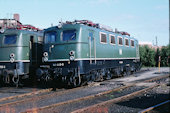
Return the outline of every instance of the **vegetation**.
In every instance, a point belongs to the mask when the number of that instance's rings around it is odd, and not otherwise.
[[[150,48],[147,46],[140,46],[139,50],[140,52],[140,58],[143,66],[150,67],[157,67],[159,63],[159,59],[160,61],[160,65],[161,67],[170,66],[170,45],[166,46],[165,46],[160,49],[158,47],[157,50],[153,49],[154,48]]]

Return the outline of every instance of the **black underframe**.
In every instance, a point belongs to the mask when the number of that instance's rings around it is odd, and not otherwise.
[[[55,73],[60,75],[63,76],[67,76],[70,72],[71,71],[75,70],[76,69],[77,69],[79,74],[84,74],[82,75],[88,74],[92,71],[94,70],[103,69],[111,69],[115,68],[128,66],[131,67],[136,67],[140,65],[140,64],[139,60],[133,59],[121,59],[123,60],[119,59],[121,60],[97,60],[96,62],[94,61],[90,62],[89,60],[71,61],[62,61],[52,62],[48,62],[44,63],[44,66],[49,67],[50,70],[55,71]]]

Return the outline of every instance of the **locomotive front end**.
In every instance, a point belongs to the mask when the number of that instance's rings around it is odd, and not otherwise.
[[[45,31],[44,35],[43,56],[42,61],[43,63],[37,71],[37,78],[38,76],[39,80],[43,80],[47,81],[54,80],[61,81],[67,83],[70,81],[70,77],[78,71],[77,66],[78,68],[78,63],[79,62],[75,61],[78,56],[77,54],[78,48],[80,45],[78,38],[79,34],[79,30],[80,30],[78,25],[73,26],[71,25],[64,25],[61,27],[53,27],[46,30]]]
[[[19,31],[13,30],[6,30],[2,35],[1,33],[0,44],[0,53],[3,53],[0,56],[0,70],[1,78],[4,82],[5,83],[11,83],[11,80],[14,84],[18,84],[19,80],[19,75],[22,75],[25,69],[23,67],[23,61],[26,62],[28,62],[27,58],[26,53],[27,50],[22,50],[25,48],[22,48],[22,43],[21,39],[22,35]],[[26,52],[23,52],[24,51]]]
[[[21,84],[21,80],[29,78],[30,68],[30,67],[34,67],[31,65],[35,65],[34,66],[38,64],[38,57],[36,56],[37,54],[37,50],[34,50],[39,48],[39,52],[41,49],[37,44],[36,47],[33,41],[36,36],[36,34],[30,31],[14,29],[6,29],[4,33],[1,34],[0,41],[0,54],[1,52],[0,59],[0,76],[3,83],[10,84],[14,84],[18,86],[18,84]]]

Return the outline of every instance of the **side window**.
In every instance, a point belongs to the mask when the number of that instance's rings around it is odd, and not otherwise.
[[[118,37],[118,43],[119,45],[123,45],[123,38],[119,36]]]
[[[131,40],[131,47],[134,47],[134,40]]]
[[[45,34],[45,41],[44,39],[45,43],[55,43],[56,41],[57,36],[56,38],[57,34],[56,32],[48,32],[46,33]]]
[[[116,44],[115,37],[114,35],[109,35],[110,37],[110,43],[114,45]]]
[[[62,34],[61,33],[62,37],[61,35],[62,38],[62,41],[67,41],[76,40],[76,30],[64,30]]]
[[[129,41],[126,37],[125,39],[125,45],[128,46],[129,46]]]
[[[40,36],[38,36],[38,43],[43,43],[43,38]]]
[[[106,33],[100,33],[100,41],[101,43],[105,43],[106,45],[107,41],[107,38]]]
[[[4,44],[10,45],[11,44],[16,44],[17,36],[18,35],[5,35]]]

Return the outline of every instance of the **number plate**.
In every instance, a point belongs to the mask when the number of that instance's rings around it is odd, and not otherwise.
[[[4,65],[0,65],[0,69],[5,69],[7,67]]]
[[[54,64],[52,65],[54,66],[64,66],[64,63],[56,63]]]

